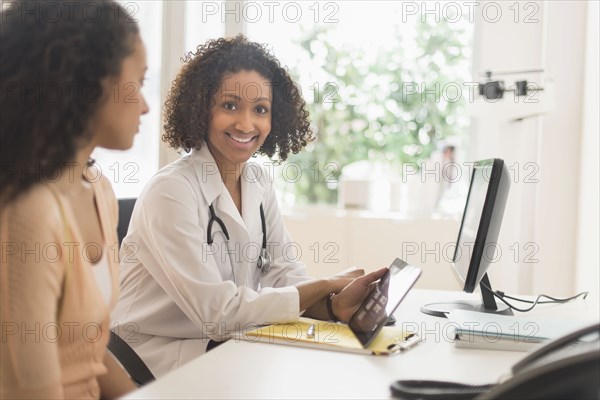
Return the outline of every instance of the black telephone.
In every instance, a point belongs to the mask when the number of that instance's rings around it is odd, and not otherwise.
[[[407,380],[393,382],[391,389],[394,397],[406,399],[476,399],[480,400],[513,399],[600,399],[600,324],[594,324],[547,343],[513,366],[511,370],[511,378],[501,383],[477,386],[450,382]]]

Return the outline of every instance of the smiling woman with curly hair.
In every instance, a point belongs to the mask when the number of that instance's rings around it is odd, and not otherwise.
[[[155,375],[160,376],[201,354],[228,337],[228,333],[258,324],[297,320],[301,314],[317,318],[347,321],[373,281],[379,278],[384,270],[363,276],[364,270],[353,268],[325,279],[313,279],[306,276],[305,267],[298,258],[298,250],[285,229],[271,180],[265,170],[249,160],[257,153],[284,160],[290,152],[296,153],[312,140],[305,104],[296,85],[274,57],[262,46],[240,37],[210,41],[188,57],[170,92],[166,105],[165,139],[172,147],[192,152],[157,172],[137,200],[122,248],[121,279],[122,296],[113,316],[121,326],[135,326],[135,332],[128,332],[124,337],[144,360]]]
[[[282,160],[286,159],[290,152],[297,153],[313,139],[305,103],[297,86],[288,73],[272,55],[260,44],[249,41],[241,35],[231,39],[220,38],[198,47],[195,53],[189,53],[182,69],[173,84],[165,105],[165,133],[162,138],[175,149],[183,149],[188,152],[192,149],[199,150],[207,140],[208,129],[211,118],[211,109],[214,104],[214,95],[223,83],[223,78],[226,74],[238,72],[242,70],[255,71],[267,80],[272,89],[272,111],[271,132],[257,152],[272,157],[276,155]],[[240,90],[249,91],[256,88],[254,83]]]

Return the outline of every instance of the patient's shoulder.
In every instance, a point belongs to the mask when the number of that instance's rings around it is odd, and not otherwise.
[[[41,233],[45,231],[53,231],[55,227],[62,223],[61,213],[57,196],[50,188],[48,184],[37,184],[19,196],[3,207],[2,217],[2,224],[7,226],[10,232],[16,234],[21,231],[28,231],[32,233],[36,232]]]

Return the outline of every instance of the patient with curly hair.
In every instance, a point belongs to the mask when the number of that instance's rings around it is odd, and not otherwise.
[[[0,15],[0,79],[1,83],[0,110],[0,318],[2,333],[0,344],[0,398],[20,399],[49,398],[117,398],[136,388],[134,383],[107,349],[110,333],[110,313],[118,298],[118,280],[117,201],[108,180],[89,158],[96,147],[117,150],[129,149],[139,128],[141,116],[149,111],[140,89],[147,69],[146,52],[137,25],[122,6],[112,0],[46,1],[22,0],[4,3]],[[85,12],[93,6],[97,14],[91,19]]]
[[[284,160],[291,153],[297,153],[313,139],[305,103],[297,85],[275,57],[262,45],[239,36],[229,39],[210,40],[190,54],[173,84],[165,106],[166,118],[164,139],[172,148],[190,153],[160,170],[150,181],[136,202],[127,234],[121,248],[121,297],[114,314],[119,333],[138,353],[156,376],[160,376],[200,355],[229,338],[261,324],[295,321],[302,315],[320,319],[346,322],[367,294],[370,284],[382,276],[386,269],[365,275],[361,268],[349,268],[328,278],[316,279],[308,277],[297,244],[293,243],[284,226],[271,179],[265,166],[249,160],[257,154]]]

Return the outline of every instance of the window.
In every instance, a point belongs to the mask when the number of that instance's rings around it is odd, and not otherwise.
[[[132,197],[137,197],[148,180],[158,170],[159,144],[162,102],[160,96],[160,91],[162,31],[162,1],[153,1],[135,2],[119,0],[129,14],[138,21],[142,37],[146,46],[148,66],[147,78],[143,90],[150,109],[149,113],[142,117],[139,133],[136,135],[133,147],[126,151],[113,151],[97,148],[92,154],[103,174],[112,182],[115,193],[119,198]]]
[[[300,83],[318,140],[279,168],[276,178],[284,204],[299,203],[336,203],[342,169],[352,164],[354,168],[400,177],[404,165],[411,162],[417,168],[434,154],[442,155],[447,144],[461,146],[467,135],[468,119],[465,114],[464,82],[470,79],[472,26],[464,10],[431,6],[426,3],[379,1],[368,2],[338,1],[334,2],[302,2],[272,3],[270,11],[266,3],[249,2],[241,12],[249,39],[271,45],[275,54]]]
[[[186,27],[185,52],[194,51],[198,45],[204,44],[209,39],[214,39],[225,36],[225,24],[221,17],[220,10],[224,6],[224,2],[189,0],[186,3]]]

